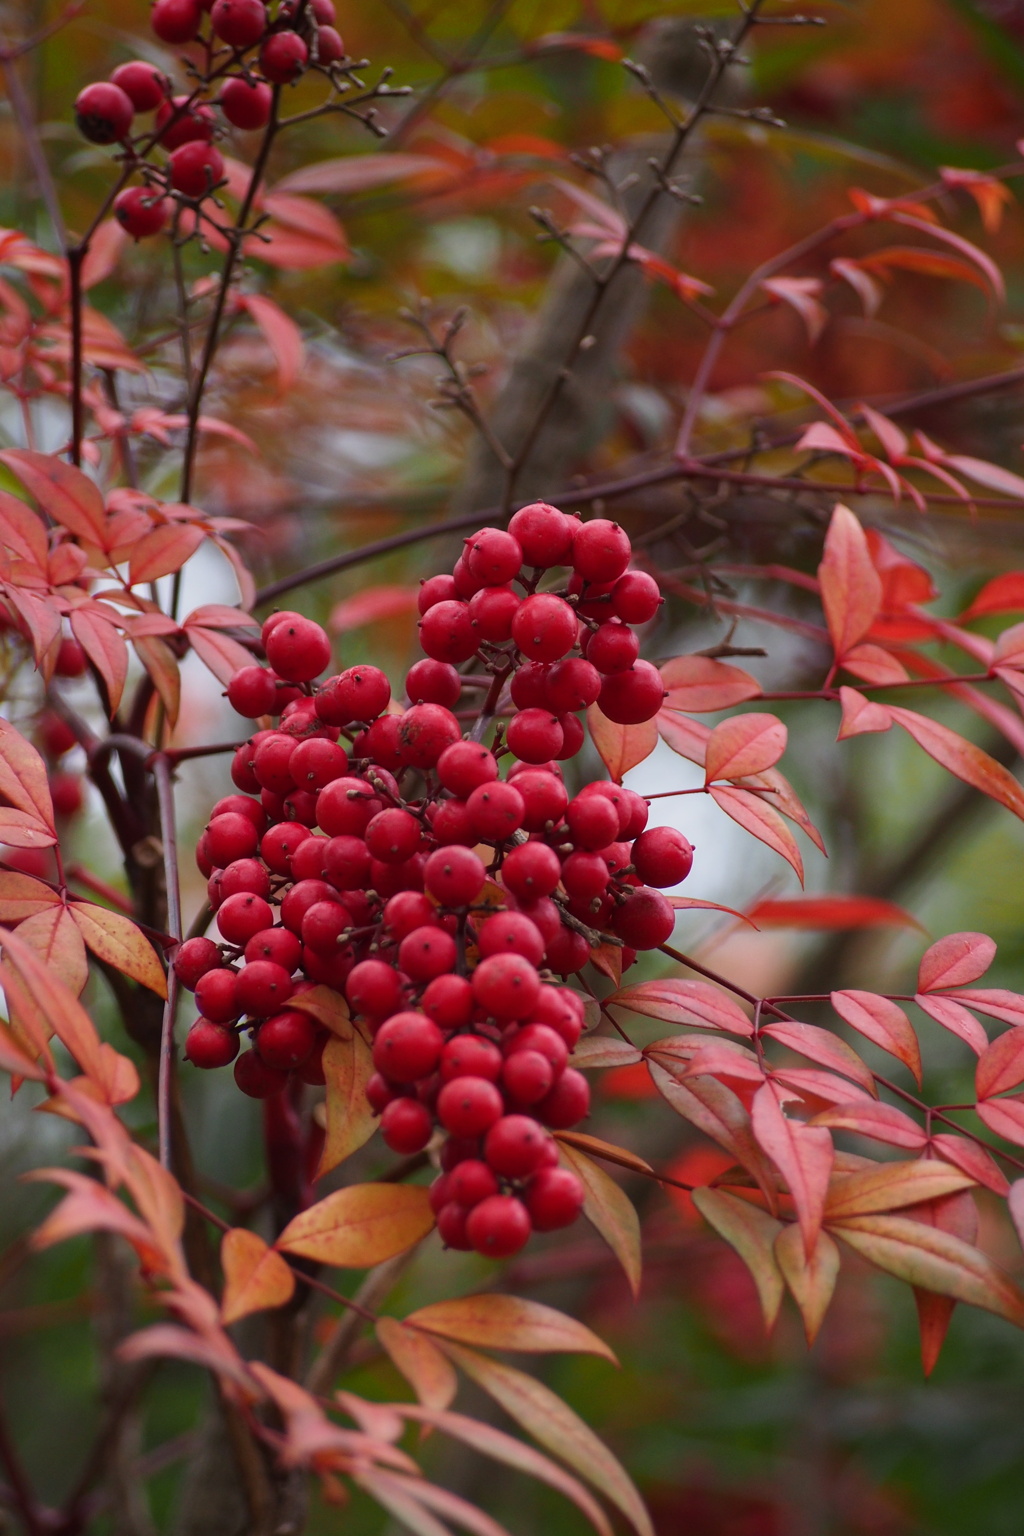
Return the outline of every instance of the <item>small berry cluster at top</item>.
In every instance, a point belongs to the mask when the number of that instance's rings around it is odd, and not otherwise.
[[[280,1092],[290,1080],[322,1083],[325,1032],[294,1000],[318,983],[341,991],[371,1040],[375,1073],[366,1089],[387,1145],[400,1154],[418,1154],[442,1128],[441,1174],[431,1189],[445,1243],[500,1257],[519,1251],[531,1232],[569,1225],[582,1208],[583,1192],[576,1175],[560,1167],[552,1130],[569,1130],[589,1113],[589,1086],[568,1060],[584,1028],[583,997],[557,980],[579,972],[602,937],[623,947],[623,966],[669,939],[675,913],[661,891],[689,874],[693,849],[674,828],[646,829],[648,804],[641,796],[608,780],[591,782],[570,800],[558,763],[578,752],[585,735],[578,713],[594,702],[615,721],[651,718],[664,698],[660,673],[639,657],[635,625],[654,618],[662,598],[652,576],[629,568],[631,545],[621,526],[601,518],[584,523],[540,502],[515,513],[507,531],[488,527],[469,538],[452,574],[432,577],[420,587],[420,642],[426,654],[406,674],[407,707],[391,713],[391,684],[380,669],[361,664],[314,684],[330,662],[330,643],[322,627],[295,612],[276,612],[262,627],[267,666],[244,666],[227,687],[229,701],[245,717],[280,716],[278,726],[259,730],[236,752],[231,771],[238,793],[219,801],[196,849],[223,942],[193,937],[178,949],[173,966],[202,1013],[187,1035],[186,1054],[197,1067],[234,1063],[238,1087],[257,1098]],[[467,740],[455,710],[465,689],[487,694]],[[537,590],[561,565],[571,569],[558,590]],[[252,1035],[252,1049],[237,1055],[242,1028]]]
[[[221,153],[212,142],[219,128],[214,105],[201,100],[198,92],[174,96],[170,80],[155,66],[140,59],[117,66],[108,81],[94,82],[80,91],[75,104],[77,126],[84,137],[97,144],[120,144],[132,169],[141,174],[144,184],[123,188],[114,201],[114,215],[135,240],[159,233],[168,223],[175,200],[195,208],[222,183],[225,167]],[[335,27],[334,0],[280,0],[273,18],[264,0],[156,0],[150,15],[151,28],[161,42],[175,46],[200,41],[206,48],[206,79],[221,81],[216,104],[228,123],[239,130],[261,130],[271,119],[274,87],[292,83],[314,65],[328,72],[345,58],[345,46]],[[151,130],[132,139],[135,114],[156,112]],[[153,157],[156,149],[168,153],[164,164]]]

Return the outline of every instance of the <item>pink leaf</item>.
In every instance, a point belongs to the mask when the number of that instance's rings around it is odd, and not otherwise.
[[[418,591],[413,587],[398,585],[383,585],[366,589],[340,602],[333,608],[327,621],[330,628],[340,633],[372,623],[417,612]]]
[[[751,1021],[734,1000],[725,992],[705,981],[668,978],[662,980],[639,983],[620,989],[605,999],[605,1006],[615,1005],[628,1008],[634,1012],[666,1022],[710,1029],[722,1029],[732,1034],[750,1036],[753,1032]]]
[[[996,943],[984,933],[963,932],[946,936],[930,946],[920,961],[918,977],[918,991],[928,992],[962,986],[980,978],[990,967],[996,955]]]
[[[893,723],[893,717],[887,708],[868,699],[858,691],[846,686],[840,686],[839,693],[842,710],[842,720],[836,740],[843,740],[858,734],[889,731]]]
[[[836,1106],[825,1111],[815,1117],[813,1124],[850,1131],[888,1144],[918,1151],[927,1145],[927,1138],[923,1129],[904,1112],[890,1105],[878,1102],[859,1101],[855,1103]]]
[[[986,1126],[996,1134],[1018,1145],[1024,1145],[1024,1096],[1018,1095],[1010,1097],[979,1102],[976,1107],[977,1114]]]
[[[881,606],[882,584],[872,560],[863,528],[853,513],[840,503],[836,505],[826,538],[823,558],[818,571],[826,620],[837,658],[841,659],[866,634]]]
[[[856,260],[845,258],[835,258],[830,263],[830,271],[836,276],[846,281],[854,290],[860,299],[865,315],[870,318],[874,316],[881,304],[884,294],[881,287]]]
[[[992,463],[969,456],[959,455],[948,455],[945,462],[967,478],[978,484],[1019,501],[1024,499],[1024,478]]]
[[[979,1099],[987,1099],[1019,1086],[1024,1080],[1024,1029],[1011,1028],[992,1042],[983,1053],[976,1066],[975,1081],[976,1092]]]
[[[282,394],[287,392],[295,382],[301,370],[304,356],[304,344],[301,332],[295,321],[270,299],[263,295],[250,294],[243,297],[242,303],[262,333],[276,361],[279,388]]]
[[[805,326],[812,346],[818,339],[829,319],[829,313],[817,296],[821,293],[823,285],[820,279],[805,277],[763,279],[760,286],[771,297],[787,304],[799,315]]]
[[[779,1103],[775,1086],[767,1083],[755,1093],[751,1114],[752,1124],[758,1143],[773,1161],[786,1181],[795,1205],[806,1252],[810,1254],[814,1251],[820,1229],[834,1154],[831,1136],[827,1129],[808,1126],[786,1119]]]
[[[848,1044],[830,1031],[819,1027],[795,1021],[780,1020],[764,1027],[761,1032],[762,1037],[767,1036],[808,1059],[850,1078],[873,1096],[877,1095],[873,1077],[866,1065]]]
[[[909,674],[904,666],[888,651],[879,645],[860,643],[847,652],[842,661],[843,668],[870,685],[909,681]]]
[[[304,193],[349,195],[396,182],[428,177],[449,178],[450,170],[443,161],[424,155],[396,153],[378,153],[348,156],[313,163],[302,167],[276,183],[272,193]]]
[[[722,722],[714,728],[707,742],[705,765],[707,783],[719,778],[734,779],[757,774],[773,766],[784,753],[787,739],[787,728],[776,716],[765,713],[751,713],[735,716]]]
[[[803,880],[803,863],[797,844],[780,816],[764,798],[745,789],[730,787],[712,787],[709,792],[716,804],[736,822],[787,860],[795,870],[802,884]]]
[[[930,1145],[933,1151],[967,1173],[979,1183],[1001,1197],[1005,1197],[1010,1187],[1000,1168],[991,1156],[975,1142],[954,1134],[943,1132],[932,1134]]]
[[[957,999],[980,1012],[1016,1026],[1024,1025],[1024,996],[1004,989],[965,989],[956,994]]]
[[[920,993],[915,996],[915,1002],[924,1012],[943,1027],[966,1043],[979,1056],[988,1048],[988,1037],[983,1027],[963,1005],[948,997]]]
[[[1024,790],[1016,778],[1000,763],[964,737],[928,717],[901,707],[889,706],[892,718],[905,729],[930,756],[955,776],[1006,807],[1024,820]]]
[[[833,992],[831,998],[833,1008],[847,1024],[907,1066],[920,1087],[922,1079],[922,1067],[920,1049],[916,1034],[904,1010],[892,1000],[868,991],[846,990]]]
[[[664,707],[701,713],[724,709],[759,696],[762,690],[756,679],[748,672],[710,657],[688,655],[675,658],[661,666],[662,681],[667,692]]]

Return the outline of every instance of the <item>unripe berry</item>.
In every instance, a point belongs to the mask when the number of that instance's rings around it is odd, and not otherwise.
[[[561,866],[557,855],[552,848],[541,842],[528,842],[513,849],[506,855],[501,870],[501,879],[504,886],[518,898],[529,901],[551,894],[558,885],[561,874]]]
[[[522,761],[532,764],[539,764],[559,755],[564,745],[564,735],[557,717],[545,709],[526,709],[513,716],[508,724],[506,732],[506,743],[511,751]]]
[[[268,81],[279,84],[287,84],[298,78],[306,67],[308,60],[308,48],[304,40],[294,31],[281,31],[271,34],[262,46],[259,57],[261,71]]]
[[[190,991],[194,991],[200,979],[208,972],[222,966],[222,957],[218,946],[207,937],[196,937],[184,941],[175,951],[172,965],[181,985]]]
[[[577,628],[576,614],[567,602],[553,594],[536,594],[527,598],[518,609],[512,624],[512,635],[518,648],[529,661],[553,662],[562,658],[576,644]]]
[[[321,626],[300,616],[277,623],[268,635],[264,632],[264,645],[269,663],[281,678],[293,682],[307,682],[318,676],[330,662],[331,650],[329,638]],[[276,39],[295,34],[275,34]]]
[[[453,666],[449,663],[427,657],[416,663],[409,670],[406,677],[406,691],[411,704],[429,702],[452,708],[460,698],[462,686],[461,678]]]
[[[288,1082],[288,1073],[274,1069],[266,1064],[255,1049],[250,1049],[238,1057],[235,1063],[234,1074],[236,1084],[241,1091],[251,1097],[260,1099],[270,1097],[284,1089]]]
[[[105,145],[124,139],[129,132],[134,114],[134,108],[131,99],[121,87],[111,82],[94,82],[83,89],[76,98],[75,107],[76,123],[83,136],[93,143]]]
[[[184,1055],[193,1065],[204,1070],[217,1068],[228,1064],[237,1057],[239,1046],[238,1037],[235,1031],[204,1018],[198,1018],[189,1029],[184,1046]]]
[[[157,67],[142,60],[133,60],[119,66],[112,72],[111,82],[125,92],[137,112],[154,111],[166,97],[168,84],[166,77]]]
[[[561,1229],[572,1224],[582,1211],[585,1196],[581,1181],[570,1170],[561,1168],[541,1168],[532,1179],[524,1195],[524,1201],[535,1230],[544,1232]]]
[[[639,878],[647,885],[657,887],[669,887],[685,879],[689,873],[693,863],[693,849],[687,838],[674,827],[657,827],[644,832],[633,842],[632,860]]]
[[[192,40],[198,34],[204,10],[199,0],[157,0],[150,14],[150,24],[156,37],[163,42],[170,44],[181,44]]]
[[[434,1022],[421,1013],[407,1011],[394,1015],[381,1025],[374,1039],[373,1058],[375,1067],[391,1081],[405,1083],[415,1082],[433,1073],[437,1067],[444,1042],[441,1032]]]
[[[513,534],[497,528],[487,527],[480,530],[466,541],[466,563],[471,576],[489,586],[499,586],[510,582],[520,571],[523,561],[522,548]]]
[[[261,40],[267,26],[267,12],[263,0],[215,0],[211,10],[211,22],[214,33],[231,47],[245,50]]]
[[[587,582],[613,582],[623,574],[629,563],[631,548],[628,536],[621,526],[609,520],[597,518],[577,526],[573,549],[573,569]]]
[[[515,1196],[495,1195],[484,1200],[470,1211],[465,1224],[465,1235],[474,1250],[483,1255],[496,1259],[509,1257],[521,1250],[529,1238],[531,1227],[530,1218],[524,1205]]]
[[[598,702],[599,709],[613,722],[626,725],[642,723],[654,717],[662,706],[665,691],[660,672],[651,664],[643,660],[637,660],[630,669],[605,676]]]
[[[384,1109],[381,1115],[380,1125],[383,1138],[391,1150],[399,1154],[408,1155],[421,1151],[428,1143],[433,1131],[433,1121],[429,1110],[416,1099],[404,1097],[392,1100]]]
[[[446,600],[435,604],[428,609],[419,622],[420,644],[427,656],[435,660],[455,664],[465,661],[476,652],[479,642],[478,634],[472,624],[467,603],[459,600]]]
[[[218,102],[228,121],[233,126],[244,131],[253,131],[264,127],[270,121],[273,99],[272,87],[263,81],[250,82],[240,77],[227,79],[221,89]]]
[[[544,568],[570,564],[577,522],[549,504],[538,502],[516,511],[509,523],[509,532],[520,542],[524,564]]]
[[[484,886],[486,873],[483,863],[468,847],[452,846],[438,849],[428,857],[424,871],[425,886],[443,907],[464,907],[476,900]]]
[[[279,1071],[289,1071],[300,1065],[309,1057],[316,1039],[316,1028],[309,1015],[295,1009],[282,1012],[267,1019],[261,1024],[256,1036],[256,1048],[265,1064]]]
[[[540,983],[536,968],[522,956],[510,953],[502,953],[486,958],[479,963],[472,977],[473,994],[478,1004],[489,1015],[500,1020],[522,1019],[528,1015],[539,991]]]
[[[215,146],[194,140],[174,150],[169,159],[171,185],[189,199],[196,200],[208,195],[223,177],[224,169],[223,158]]]
[[[611,922],[612,931],[626,943],[636,950],[654,949],[668,941],[674,929],[675,910],[660,892],[642,886],[632,892],[613,914]]]
[[[504,1108],[502,1096],[497,1087],[484,1077],[460,1076],[451,1079],[443,1085],[437,1099],[437,1114],[443,1126],[453,1135],[461,1137],[477,1137],[485,1133],[501,1118]]]
[[[544,1128],[532,1117],[520,1114],[511,1114],[497,1121],[488,1132],[484,1147],[484,1156],[490,1167],[500,1176],[510,1178],[528,1177],[542,1165],[550,1138]]]

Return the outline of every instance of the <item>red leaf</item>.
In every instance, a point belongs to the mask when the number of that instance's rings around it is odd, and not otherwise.
[[[20,923],[17,930],[19,941],[30,947],[46,970],[64,984],[77,999],[86,984],[88,973],[85,945],[69,911],[62,903],[40,912]]]
[[[821,279],[806,277],[778,278],[763,279],[760,286],[771,297],[786,303],[799,315],[805,326],[812,345],[817,341],[829,318],[828,311],[818,298],[823,286]]]
[[[751,713],[735,716],[722,722],[714,728],[707,742],[705,761],[706,782],[723,778],[733,780],[760,773],[774,766],[785,750],[788,732],[784,724],[776,716],[766,713]]]
[[[119,707],[127,675],[128,653],[125,641],[110,622],[100,617],[86,607],[72,610],[70,621],[72,631],[103,680],[107,690],[110,715],[114,714]]]
[[[755,1093],[751,1114],[752,1124],[758,1143],[773,1161],[784,1178],[794,1201],[807,1255],[814,1252],[821,1226],[834,1152],[830,1133],[824,1128],[807,1126],[787,1119],[782,1112],[775,1086],[766,1084]]]
[[[200,625],[186,623],[185,630],[192,648],[217,679],[226,686],[241,668],[252,663],[252,655],[238,642],[227,635]]]
[[[129,578],[132,585],[151,582],[165,575],[176,573],[207,538],[204,529],[196,524],[168,524],[155,528],[133,545],[129,565]]]
[[[275,302],[263,295],[250,294],[244,296],[241,302],[261,331],[276,360],[279,390],[283,393],[290,389],[298,377],[304,359],[304,344],[301,331],[294,321]]]
[[[1018,1145],[1024,1145],[1024,1095],[978,1102],[976,1112],[985,1125],[996,1134]]]
[[[855,1103],[836,1106],[816,1116],[813,1123],[835,1129],[844,1129],[887,1144],[919,1151],[927,1145],[928,1139],[923,1129],[906,1114],[893,1106],[884,1103],[859,1101]]]
[[[45,763],[36,749],[7,721],[0,717],[0,794],[14,807],[23,812],[52,833],[54,829],[54,815]]]
[[[1024,1030],[1012,1028],[991,1042],[976,1065],[975,1084],[978,1099],[987,1099],[1024,1084]]]
[[[666,978],[632,985],[615,992],[605,999],[605,1006],[615,1005],[628,1008],[633,1012],[669,1023],[709,1029],[722,1029],[732,1034],[749,1037],[753,1032],[751,1021],[734,1000],[725,992],[705,981]]]
[[[784,1020],[774,1022],[760,1030],[762,1036],[767,1036],[810,1060],[850,1078],[859,1084],[874,1097],[877,1093],[872,1073],[849,1045],[831,1032],[820,1027],[794,1021]]]
[[[712,798],[725,813],[754,836],[777,852],[791,864],[802,884],[804,875],[802,859],[795,840],[777,812],[766,802],[766,798],[745,789],[733,787],[712,787],[709,792]]]
[[[965,611],[959,616],[962,622],[991,613],[1024,612],[1024,572],[1008,572],[994,578],[985,584]]]
[[[931,1147],[935,1152],[966,1172],[980,1184],[990,1189],[997,1195],[1005,1197],[1010,1187],[1000,1168],[989,1154],[976,1143],[958,1135],[943,1132],[931,1134]]]
[[[181,684],[180,671],[177,660],[169,646],[155,635],[134,635],[133,642],[136,654],[149,675],[165,707],[169,724],[175,726],[179,717]]]
[[[847,990],[832,992],[831,997],[832,1006],[846,1023],[907,1066],[920,1087],[922,1079],[922,1069],[920,1049],[916,1034],[904,1010],[888,998],[867,991]]]
[[[594,703],[587,710],[587,727],[595,748],[615,782],[620,783],[627,772],[650,756],[657,744],[658,728],[654,719],[635,725],[621,725],[610,721]]]
[[[13,553],[43,573],[46,569],[49,551],[46,528],[39,516],[22,501],[8,492],[2,491],[0,495],[0,542]]]
[[[745,670],[699,654],[676,657],[661,667],[662,680],[667,693],[663,707],[702,713],[728,708],[759,696],[762,690],[756,679]]]
[[[842,659],[843,668],[864,682],[873,685],[908,681],[909,674],[904,666],[888,651],[878,645],[861,643],[852,648]]]
[[[990,462],[963,455],[947,455],[944,462],[972,481],[1018,501],[1024,500],[1024,478]]]
[[[891,246],[876,251],[859,259],[862,269],[876,270],[883,274],[894,268],[917,272],[926,275],[971,283],[988,293],[989,287],[983,276],[967,263],[949,255],[919,247]],[[931,233],[939,233],[932,228]]]
[[[116,219],[112,218],[103,221],[91,236],[81,268],[81,285],[84,292],[110,277],[116,269],[121,255],[129,241],[127,233]]]
[[[932,758],[957,777],[1008,808],[1020,818],[1024,820],[1024,788],[1005,767],[964,737],[928,717],[901,707],[890,706],[890,712],[894,720],[903,727]]]
[[[871,558],[868,544],[861,524],[852,512],[839,503],[834,510],[825,542],[823,559],[818,570],[826,621],[837,658],[841,659],[868,631],[881,606],[882,584]]]
[[[900,210],[893,210],[887,215],[892,221],[918,230],[932,238],[939,240],[966,256],[984,275],[997,299],[1005,302],[1005,286],[998,266],[981,250],[971,242],[940,226],[927,222],[911,213]]]
[[[450,172],[444,162],[424,155],[396,153],[344,156],[309,164],[286,176],[274,186],[274,193],[330,193],[347,195],[373,189],[395,182],[430,176],[448,179]]]
[[[846,258],[835,258],[830,263],[830,272],[849,283],[860,299],[865,315],[870,318],[877,312],[884,296],[882,288],[864,269],[858,261]]]
[[[383,585],[366,589],[343,600],[333,608],[327,622],[329,628],[341,633],[372,623],[416,612],[418,595],[416,588],[403,585]]]
[[[748,1112],[735,1093],[716,1079],[707,1077],[690,1079],[685,1085],[656,1060],[648,1060],[650,1076],[659,1092],[676,1112],[723,1148],[755,1178],[773,1212],[777,1206],[776,1174],[756,1141]]]
[[[0,460],[6,463],[27,488],[41,509],[68,530],[88,543],[105,548],[107,521],[102,495],[96,485],[80,470],[55,457],[22,449],[8,449],[0,452]]]
[[[19,810],[0,807],[0,842],[19,848],[43,848],[53,846],[57,841],[56,834],[42,825],[37,817]]]
[[[942,1026],[962,1040],[979,1056],[988,1048],[988,1037],[983,1027],[963,1005],[948,996],[920,994],[915,995],[915,1001],[922,1010]]]
[[[965,985],[981,977],[990,968],[996,952],[996,943],[983,933],[963,932],[949,935],[938,941],[927,950],[920,961],[918,977],[918,991],[925,992]]]
[[[1024,1025],[1024,996],[1004,989],[987,988],[985,989],[965,989],[954,995],[957,1000],[987,1015],[1016,1026]]]
[[[682,714],[663,707],[655,718],[659,735],[679,755],[703,767],[705,763],[706,745],[711,732],[711,728]]]
[[[801,928],[836,931],[887,926],[920,928],[920,924],[900,906],[879,898],[837,895],[829,896],[761,900],[746,914],[760,926]]]

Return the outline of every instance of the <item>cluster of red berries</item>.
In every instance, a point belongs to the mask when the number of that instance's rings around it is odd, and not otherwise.
[[[142,175],[144,184],[124,188],[114,200],[115,217],[135,240],[158,233],[167,225],[175,198],[194,207],[218,187],[224,175],[224,159],[212,141],[219,125],[213,105],[200,99],[200,91],[174,96],[170,81],[156,66],[138,59],[116,67],[108,81],[95,82],[82,89],[75,102],[76,122],[83,136],[96,144],[121,144],[129,167]],[[158,40],[176,46],[200,41],[205,48],[207,82],[221,81],[216,103],[229,125],[242,130],[262,129],[271,119],[275,87],[295,82],[313,64],[328,70],[345,59],[345,46],[335,27],[334,0],[280,0],[273,18],[265,0],[155,0],[149,19]],[[135,114],[156,112],[152,130],[132,139]],[[152,158],[154,148],[168,152],[165,165]],[[209,33],[204,33],[205,13],[209,12]]]
[[[594,702],[620,722],[647,719],[663,702],[660,674],[638,658],[634,624],[654,617],[661,597],[651,576],[629,569],[630,543],[620,526],[600,518],[584,523],[540,502],[515,514],[508,530],[484,529],[469,539],[452,575],[432,577],[421,586],[421,644],[427,654],[406,674],[407,707],[392,714],[389,679],[376,667],[360,664],[316,684],[331,658],[324,629],[295,612],[276,612],[262,628],[267,663],[241,668],[226,690],[233,707],[247,717],[279,716],[237,750],[231,769],[237,792],[218,803],[196,850],[223,943],[196,937],[180,946],[173,965],[202,1012],[186,1039],[186,1055],[199,1067],[234,1063],[238,1086],[257,1098],[279,1092],[293,1072],[305,1083],[322,1082],[323,1031],[292,1000],[317,983],[338,989],[371,1038],[375,1073],[366,1089],[388,1146],[403,1155],[423,1151],[440,1124],[442,1173],[431,1190],[445,1243],[503,1257],[520,1249],[531,1231],[567,1226],[580,1211],[583,1193],[576,1176],[558,1166],[552,1130],[568,1130],[589,1112],[589,1085],[567,1061],[583,1030],[582,996],[554,980],[580,971],[602,934],[623,946],[623,964],[668,940],[674,911],[660,891],[688,874],[693,850],[677,830],[646,827],[649,806],[640,796],[607,780],[590,783],[570,800],[559,766],[584,740],[577,712]],[[469,740],[454,709],[470,687],[487,691]],[[572,567],[563,590],[537,590],[553,567]],[[253,1048],[238,1056],[240,1027],[252,1034]],[[477,739],[498,716],[491,748]],[[517,759],[501,779],[499,759]]]

